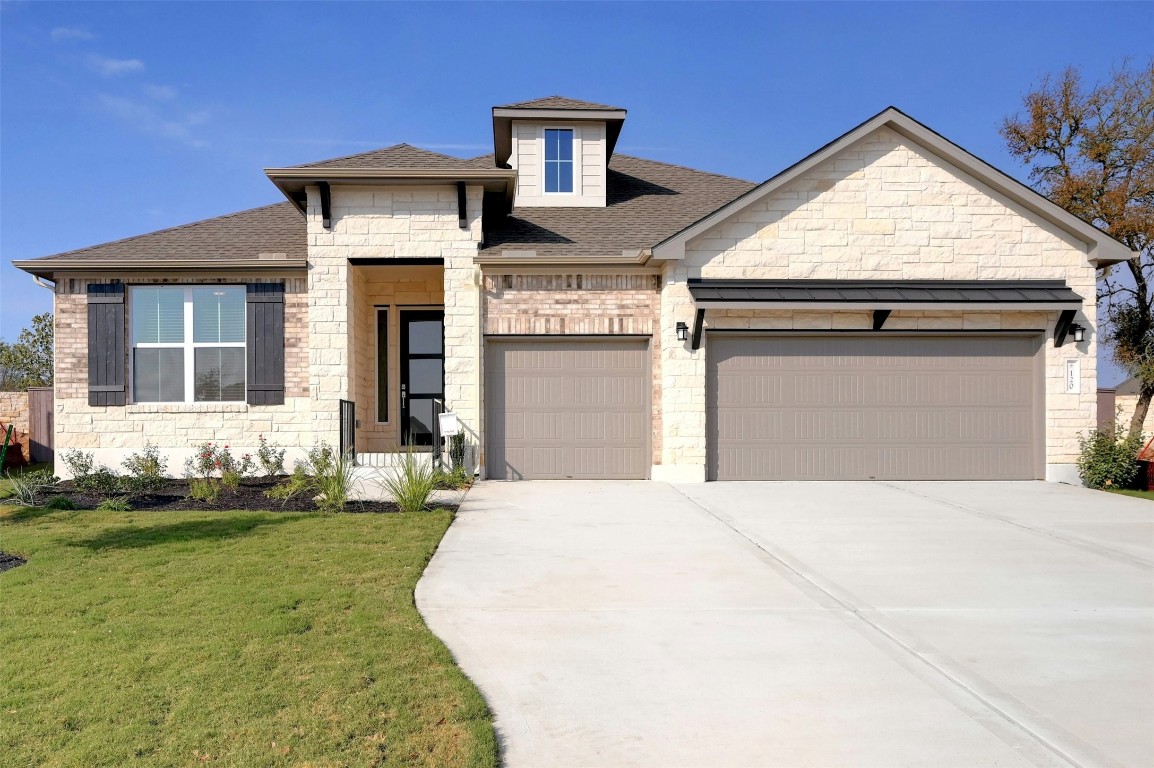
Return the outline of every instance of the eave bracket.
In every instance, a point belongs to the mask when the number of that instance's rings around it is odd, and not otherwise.
[[[1071,309],[1067,310],[1061,310],[1054,332],[1054,344],[1055,348],[1063,346],[1069,332],[1074,319],[1076,315],[1076,310]]]
[[[875,309],[872,313],[872,328],[876,331],[881,330],[892,311],[888,309]]]
[[[705,310],[698,307],[695,314],[691,340],[691,349],[695,351],[700,349],[703,329]]]
[[[329,182],[321,181],[318,185],[320,195],[322,216],[322,225],[324,229],[330,229],[332,224],[331,201],[331,191]]]

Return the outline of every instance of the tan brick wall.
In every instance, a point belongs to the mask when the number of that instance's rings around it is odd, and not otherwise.
[[[286,289],[286,403],[282,406],[249,406],[244,403],[132,404],[122,407],[89,407],[87,391],[87,284],[108,282],[112,279],[66,278],[57,281],[55,300],[55,421],[57,454],[75,448],[94,452],[98,461],[116,469],[124,455],[140,449],[148,441],[170,452],[169,472],[179,474],[182,463],[196,442],[215,441],[229,444],[235,452],[254,451],[259,434],[284,447],[297,448],[312,445],[307,421],[302,417],[308,410],[307,356],[307,301],[304,277],[161,278],[124,274],[116,278],[129,285],[152,284],[236,284],[242,282],[284,281]],[[58,475],[65,469],[57,462]]]
[[[693,306],[685,282],[686,278],[989,279],[1061,279],[1086,299],[1077,321],[1093,329],[1095,316],[1095,270],[1087,263],[1086,246],[1056,228],[1020,211],[1002,196],[884,127],[811,170],[799,179],[687,243],[685,261],[668,263],[662,299],[662,337],[671,338],[676,321],[693,323]],[[1052,347],[1052,331],[1058,313],[894,313],[885,327],[914,329],[979,328],[1046,328],[1046,461],[1068,477],[1077,453],[1077,435],[1095,426],[1096,341],[1092,329],[1083,343]],[[663,374],[667,396],[664,462],[703,471],[705,459],[705,349],[693,353],[687,344],[666,347]],[[727,318],[710,311],[705,327],[756,321],[778,327],[830,328],[865,327],[862,316],[834,313],[789,313]],[[1065,394],[1065,361],[1076,358],[1081,364],[1080,394]]]
[[[660,335],[654,333],[659,320],[661,277],[655,274],[610,274],[565,272],[553,274],[518,274],[496,270],[484,276],[484,326],[486,334],[501,335],[557,334],[562,335],[651,335],[653,464],[661,464],[662,410],[661,364],[662,360]]]

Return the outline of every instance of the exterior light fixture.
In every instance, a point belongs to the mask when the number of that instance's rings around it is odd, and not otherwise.
[[[1084,326],[1075,323],[1070,326],[1070,328],[1073,338],[1076,343],[1084,341],[1086,328]]]
[[[683,322],[678,322],[676,325],[676,333],[678,341],[687,341],[689,337],[689,329],[687,324]]]

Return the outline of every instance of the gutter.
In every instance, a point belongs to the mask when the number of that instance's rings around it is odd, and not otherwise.
[[[156,271],[175,272],[189,270],[211,270],[217,272],[277,272],[307,270],[307,258],[251,258],[246,259],[201,259],[179,260],[169,259],[111,260],[72,259],[30,260],[12,261],[13,266],[31,274],[38,279],[42,278],[53,280],[55,272],[149,272]]]
[[[623,250],[620,256],[582,256],[584,257],[539,255],[534,250],[507,250],[487,255],[482,253],[474,256],[474,263],[481,266],[552,266],[569,268],[594,267],[635,267],[647,264],[652,256],[651,248],[632,250]]]

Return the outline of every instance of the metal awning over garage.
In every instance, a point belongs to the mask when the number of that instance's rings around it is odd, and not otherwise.
[[[880,330],[892,310],[1040,311],[1057,311],[1061,313],[1055,331],[1055,346],[1061,346],[1083,298],[1072,290],[1061,280],[896,280],[758,280],[690,278],[687,282],[696,307],[692,349],[699,349],[705,311],[709,309],[779,309],[873,311],[873,329]]]

